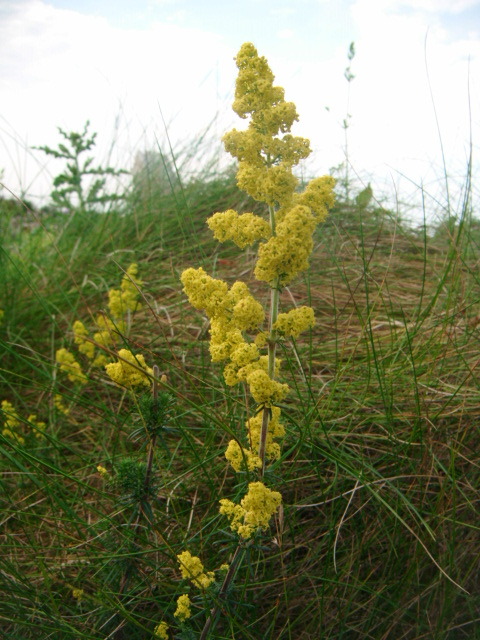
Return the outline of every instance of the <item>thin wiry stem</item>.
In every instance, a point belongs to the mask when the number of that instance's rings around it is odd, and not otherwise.
[[[274,327],[278,317],[279,299],[279,278],[277,277],[271,287],[270,298],[269,328],[268,351],[268,375],[273,381],[275,374],[276,337],[276,331]],[[262,427],[261,428],[259,448],[259,456],[262,464],[259,475],[263,476],[265,471],[266,442],[268,433],[268,427],[271,416],[271,408],[266,406],[263,409]],[[270,223],[273,236],[275,234],[275,212],[273,206],[269,205]]]
[[[217,602],[212,609],[199,638],[199,640],[206,640],[211,629],[217,618],[222,602],[227,591],[234,579],[236,573],[242,562],[246,549],[249,544],[244,545],[241,542],[237,547],[224,580],[221,588],[218,594],[218,598]]]

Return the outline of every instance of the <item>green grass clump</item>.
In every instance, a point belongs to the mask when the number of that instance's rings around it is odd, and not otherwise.
[[[228,563],[235,560],[236,538],[218,512],[218,500],[227,496],[237,503],[244,494],[245,481],[225,466],[223,453],[233,434],[238,434],[251,408],[241,387],[227,387],[218,366],[210,361],[207,319],[188,305],[178,277],[192,263],[231,284],[238,278],[251,282],[256,256],[214,242],[204,222],[210,213],[234,208],[240,213],[258,210],[258,205],[237,189],[233,172],[184,178],[169,167],[167,185],[155,188],[156,163],[136,176],[124,205],[103,211],[37,212],[0,200],[0,395],[14,407],[17,425],[5,404],[0,435],[2,515],[0,636],[15,639],[147,639],[186,589],[192,598],[192,636],[184,625],[174,638],[199,637],[208,611],[194,587],[182,578],[176,556],[189,548],[214,575],[213,600],[218,599]],[[280,639],[431,638],[446,640],[475,637],[480,603],[477,592],[479,455],[478,450],[479,387],[477,374],[480,309],[478,294],[478,228],[464,204],[441,230],[411,229],[365,194],[356,200],[338,198],[336,207],[315,234],[310,270],[280,294],[280,310],[308,304],[318,319],[312,331],[282,345],[284,380],[292,388],[283,408],[287,432],[280,459],[267,470],[268,479],[282,493],[283,507],[265,535],[246,548],[210,638]],[[138,308],[128,314],[109,357],[122,348],[144,356],[158,383],[138,394],[118,386],[77,349],[72,328],[77,319],[92,327],[98,314],[109,316],[108,291],[118,287],[130,264],[137,263],[142,282]],[[64,346],[74,352],[88,378],[86,385],[73,382],[56,364],[56,351]],[[262,289],[254,283],[251,291],[262,300]],[[23,442],[4,430],[17,428]]]

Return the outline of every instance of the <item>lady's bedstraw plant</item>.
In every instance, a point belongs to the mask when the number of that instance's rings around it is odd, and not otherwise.
[[[334,179],[329,176],[313,179],[302,192],[297,192],[298,180],[293,173],[293,167],[310,154],[309,140],[289,134],[298,117],[294,103],[284,101],[284,89],[273,85],[274,77],[265,58],[260,57],[251,42],[241,47],[236,59],[238,73],[233,109],[243,119],[250,119],[247,129],[240,131],[234,129],[223,137],[226,150],[238,159],[237,185],[256,200],[265,203],[269,219],[250,213],[239,214],[233,210],[216,213],[206,222],[219,242],[233,241],[241,250],[258,242],[258,257],[254,271],[256,279],[267,284],[270,289],[270,301],[267,311],[254,297],[245,282],[237,281],[230,286],[225,281],[212,278],[201,268],[187,268],[181,277],[185,292],[194,308],[205,311],[210,320],[210,352],[213,362],[224,362],[224,378],[228,385],[246,384],[256,405],[254,412],[246,421],[246,433],[229,442],[225,456],[235,471],[258,471],[259,481],[249,483],[247,492],[238,505],[227,499],[220,500],[220,513],[227,516],[232,530],[238,534],[241,542],[250,539],[258,530],[265,530],[281,503],[281,494],[266,487],[263,481],[266,464],[281,457],[279,441],[284,435],[280,405],[290,391],[288,385],[279,381],[281,361],[275,356],[278,342],[285,338],[296,337],[314,325],[314,310],[305,306],[295,308],[285,313],[279,313],[279,299],[282,289],[308,268],[315,228],[326,216],[334,201]],[[207,587],[209,574],[194,570],[189,552],[178,555],[182,574]],[[224,592],[232,579],[233,561],[220,593]],[[200,638],[206,637],[214,615],[213,611]]]
[[[263,475],[266,462],[280,458],[280,448],[277,440],[284,435],[279,405],[288,394],[288,386],[277,380],[281,362],[275,357],[278,340],[296,336],[314,325],[314,309],[304,306],[295,308],[285,313],[279,313],[280,291],[306,269],[313,246],[312,236],[317,224],[323,221],[334,202],[333,178],[326,176],[312,180],[301,194],[297,192],[298,180],[292,172],[293,167],[310,154],[309,140],[290,135],[291,126],[298,118],[295,105],[284,100],[284,89],[273,86],[274,77],[265,58],[259,56],[251,42],[242,46],[236,59],[239,70],[233,109],[242,118],[250,117],[248,128],[243,131],[234,130],[224,135],[225,148],[239,160],[237,178],[239,186],[255,199],[267,204],[269,221],[252,213],[239,214],[232,210],[215,214],[206,222],[220,242],[231,240],[242,249],[259,241],[255,278],[270,286],[270,305],[267,313],[243,282],[237,281],[230,288],[225,281],[212,278],[202,269],[188,268],[181,276],[184,290],[193,306],[206,312],[210,319],[210,351],[212,360],[225,362],[224,375],[227,385],[247,384],[258,410],[246,423],[248,446],[241,446],[236,439],[229,443],[226,453],[227,459],[236,471],[257,469]],[[269,326],[263,328],[267,317]]]

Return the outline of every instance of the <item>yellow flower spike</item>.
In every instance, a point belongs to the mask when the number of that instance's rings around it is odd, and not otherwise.
[[[82,384],[86,384],[88,380],[86,375],[82,371],[80,364],[76,361],[74,356],[66,348],[62,348],[56,351],[56,361],[60,366],[60,370],[66,372],[69,380],[75,383]]]
[[[135,355],[131,352],[125,349],[121,349],[118,353],[118,362],[105,365],[106,372],[113,381],[120,386],[130,388],[141,385],[149,387],[151,383],[151,377],[153,374],[153,369],[147,366],[143,355],[139,354]]]
[[[177,608],[175,612],[174,611],[174,616],[178,618],[182,622],[191,617],[191,609],[190,611],[191,602],[188,594],[184,594],[179,597],[177,601]]]
[[[105,478],[105,477],[109,476],[109,473],[107,469],[101,465],[98,465],[96,468],[97,472],[99,473],[101,477]]]
[[[156,638],[160,638],[162,640],[168,640],[168,630],[169,628],[166,622],[162,621],[156,626],[154,631],[154,635]]]
[[[282,402],[289,390],[288,386],[277,381],[281,362],[276,357],[278,338],[296,337],[315,324],[313,310],[306,306],[278,315],[280,290],[308,268],[315,230],[334,203],[334,180],[329,176],[313,179],[300,194],[297,190],[298,180],[293,173],[293,167],[310,154],[309,140],[291,134],[291,127],[298,118],[295,105],[285,100],[283,88],[274,85],[274,76],[265,58],[260,56],[252,43],[244,43],[236,58],[238,72],[233,109],[241,118],[249,120],[247,129],[227,132],[223,138],[225,149],[238,160],[237,182],[239,187],[255,199],[268,205],[268,221],[253,213],[240,214],[232,209],[214,214],[206,221],[216,239],[222,242],[232,240],[240,249],[259,242],[255,278],[270,285],[269,326],[264,328],[265,311],[243,282],[236,282],[229,288],[226,282],[212,278],[202,269],[186,269],[181,278],[185,292],[193,306],[206,312],[210,320],[210,354],[214,362],[224,361],[224,380],[229,387],[244,382],[262,411],[246,423],[249,447],[245,448],[235,439],[227,446],[226,457],[235,470],[255,470],[261,457],[261,476],[264,471],[266,461],[280,458],[280,447],[277,441],[285,432],[275,405]],[[250,535],[250,524],[241,520],[238,531],[244,538]],[[259,355],[264,346],[269,355]],[[255,336],[246,336],[244,332],[256,332]]]
[[[192,556],[189,551],[185,551],[177,556],[183,578],[188,579],[197,587],[200,589],[205,589],[209,587],[211,583],[213,583],[215,579],[213,571],[205,573],[203,565],[200,559],[196,556]]]

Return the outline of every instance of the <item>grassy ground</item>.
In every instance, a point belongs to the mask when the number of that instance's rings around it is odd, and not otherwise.
[[[242,390],[225,387],[220,367],[209,362],[207,320],[188,305],[178,277],[187,266],[202,266],[213,276],[251,281],[254,256],[214,242],[204,220],[213,212],[229,208],[250,211],[253,203],[237,191],[231,173],[213,179],[204,177],[161,193],[145,190],[121,213],[75,215],[69,222],[1,209],[0,306],[6,311],[0,329],[0,400],[7,399],[24,419],[34,413],[46,424],[44,439],[36,438],[31,424],[21,425],[25,443],[0,435],[2,483],[0,637],[11,639],[149,639],[160,619],[174,625],[172,614],[183,587],[175,556],[186,548],[200,556],[210,571],[227,562],[237,543],[218,514],[218,498],[243,495],[247,478],[228,470],[222,455],[231,433],[244,423],[246,408]],[[285,407],[287,433],[281,461],[269,470],[270,479],[282,493],[284,508],[269,533],[249,548],[212,638],[259,639],[454,639],[479,637],[478,560],[478,421],[480,402],[478,379],[480,307],[478,273],[479,249],[473,227],[464,217],[434,234],[410,229],[376,206],[355,206],[342,203],[318,231],[309,275],[282,292],[284,306],[308,303],[315,308],[316,328],[284,352],[284,378],[293,388]],[[143,281],[143,307],[131,320],[130,333],[120,340],[160,367],[175,398],[175,419],[159,440],[154,459],[155,488],[148,527],[139,518],[135,472],[119,487],[118,470],[126,460],[146,460],[145,443],[131,435],[140,426],[137,401],[110,381],[103,370],[90,370],[86,386],[73,385],[55,365],[55,351],[63,345],[75,351],[71,328],[76,318],[91,326],[97,313],[106,309],[107,290],[118,285],[124,269],[137,261]],[[205,607],[197,600],[192,624],[197,638],[205,620]],[[70,410],[67,416],[54,406],[56,394]],[[117,482],[103,479],[96,466],[105,466]],[[252,286],[260,298],[268,293]]]

